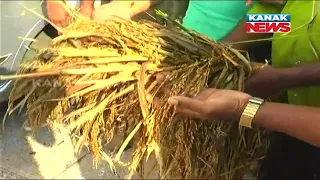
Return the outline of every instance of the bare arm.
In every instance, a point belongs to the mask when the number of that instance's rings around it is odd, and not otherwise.
[[[297,87],[309,86],[320,85],[320,63],[315,63],[317,64],[307,64],[292,68],[282,68],[277,70],[279,78],[277,83],[284,89],[296,88]]]
[[[292,105],[276,103],[265,103],[258,112],[254,120],[256,125],[261,126],[265,128],[282,132],[312,144],[320,147],[320,108]],[[320,63],[315,64],[310,64],[302,65],[297,67],[291,68],[276,69],[276,74],[279,78],[272,86],[278,86],[282,89],[288,89],[298,87],[311,86],[316,85],[320,85]]]
[[[266,103],[261,106],[256,115],[253,122],[257,126],[263,127],[264,128],[281,132],[297,138],[304,141],[314,145],[320,148],[320,108],[292,105],[277,103]]]
[[[269,129],[279,131],[285,133],[312,144],[320,147],[320,108],[292,105],[277,103],[265,103],[258,112],[254,121],[256,125]],[[292,68],[279,68],[277,69],[273,68],[266,71],[262,70],[260,75],[258,73],[249,79],[250,82],[257,82],[251,84],[251,89],[255,89],[252,94],[256,94],[263,93],[267,94],[272,91],[272,88],[276,88],[277,90],[294,88],[299,87],[315,86],[320,85],[320,62],[315,64],[307,64]]]
[[[259,108],[253,120],[253,125],[276,131],[282,132],[301,140],[309,143],[320,148],[320,107],[313,107],[293,105],[277,103],[272,103],[266,102]],[[168,103],[175,106],[178,113],[189,116],[205,120],[212,120],[217,119],[226,120],[232,120],[239,121],[242,114],[251,96],[245,93],[231,90],[207,89],[202,91],[196,96],[192,98],[181,96],[177,96],[169,98]]]
[[[246,92],[253,96],[256,96],[262,98],[266,98],[272,95],[278,94],[281,90],[285,90],[294,88],[312,86],[320,86],[320,63],[316,63],[314,64],[306,64],[291,68],[280,68],[266,67],[259,70],[254,73],[250,78],[246,80],[245,91]]]

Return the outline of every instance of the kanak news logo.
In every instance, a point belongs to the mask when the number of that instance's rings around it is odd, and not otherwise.
[[[290,14],[247,14],[246,19],[246,32],[249,33],[287,33],[291,31]]]

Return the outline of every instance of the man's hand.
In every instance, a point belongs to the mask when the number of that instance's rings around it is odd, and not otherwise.
[[[282,86],[281,77],[278,70],[277,69],[270,66],[268,66],[258,70],[252,74],[252,76],[248,78],[245,83],[245,92],[253,96],[262,98],[266,98],[272,95],[274,95],[278,93],[282,90]]]
[[[160,86],[162,86],[157,93],[163,94],[161,93],[169,94],[170,88],[171,88],[170,85],[163,85],[163,84],[168,76],[169,76],[169,72],[161,72],[156,75],[156,79],[155,80],[150,86],[147,90],[147,101],[151,102],[152,103],[157,106],[160,106],[159,99],[157,96],[153,97],[150,93],[153,89],[158,88]]]
[[[60,4],[62,2],[52,1],[46,1],[47,6],[48,18],[51,22],[60,27],[65,27],[71,22],[71,18],[65,8]]]
[[[80,11],[79,11],[82,16],[83,14],[83,16],[91,19],[93,15],[94,10],[94,6],[88,5],[83,5],[80,7]]]
[[[277,69],[272,67],[273,66],[264,66],[264,64],[260,63],[252,63],[252,66],[255,71],[253,75],[245,82],[245,92],[253,96],[262,98],[266,98],[272,95],[274,95],[280,92],[283,88],[283,82],[281,82],[281,77],[282,75],[280,73],[281,69]],[[158,74],[157,74],[155,82],[157,86],[161,85],[169,74],[169,72],[162,72]],[[160,93],[166,93],[170,90],[170,86],[171,85],[167,84],[165,86],[161,87],[160,91],[162,92]],[[152,98],[154,99],[148,98],[149,101],[152,101],[156,103],[158,101],[157,97]],[[148,96],[151,97],[151,95]]]
[[[120,2],[122,1],[113,1],[109,3],[98,7],[94,10],[93,17],[94,20],[98,22],[102,23],[111,18],[114,16],[119,17],[125,19],[130,19],[132,14],[131,15],[131,11],[130,7],[122,3]]]
[[[211,88],[203,91],[199,93],[199,94],[192,98],[181,96],[177,96],[169,98],[168,103],[176,107],[177,113],[188,116],[205,120],[211,120],[215,119],[224,120],[239,120],[242,113],[251,96],[245,93],[240,92],[231,90],[225,90],[211,89]]]

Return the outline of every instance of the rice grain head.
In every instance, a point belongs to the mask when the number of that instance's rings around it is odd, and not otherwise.
[[[143,175],[143,163],[151,156],[155,155],[160,167],[160,179],[239,179],[251,171],[250,166],[263,158],[268,142],[268,132],[260,129],[247,129],[239,128],[237,123],[226,123],[222,121],[201,121],[189,118],[176,117],[174,108],[166,103],[170,96],[179,95],[192,96],[198,93],[202,88],[211,87],[225,89],[244,90],[244,80],[252,74],[252,66],[245,53],[236,50],[231,47],[222,45],[207,37],[185,28],[175,21],[170,22],[176,26],[169,28],[147,21],[136,22],[115,18],[103,24],[99,24],[92,21],[79,19],[63,30],[61,35],[52,41],[51,46],[44,50],[34,59],[23,64],[16,75],[1,75],[0,80],[14,79],[15,83],[10,98],[9,106],[11,110],[19,108],[26,104],[28,111],[27,125],[33,128],[39,127],[44,123],[64,125],[70,132],[75,142],[75,148],[78,152],[86,145],[94,156],[95,166],[103,159],[109,163],[112,170],[116,173],[115,165],[128,165],[128,162],[121,162],[121,155],[128,144],[132,143],[134,147],[133,159],[129,164],[129,179],[138,171]],[[127,138],[114,159],[101,150],[105,143],[109,143],[115,134],[124,126]],[[171,72],[162,84],[155,83],[157,73],[168,71]],[[32,83],[40,80],[50,81],[43,87],[39,88],[39,83]],[[16,108],[12,104],[23,96],[25,103],[20,103]],[[157,96],[160,100],[156,105],[149,98]],[[180,119],[175,124],[169,125],[175,117]],[[169,93],[163,93],[163,88],[169,88]]]

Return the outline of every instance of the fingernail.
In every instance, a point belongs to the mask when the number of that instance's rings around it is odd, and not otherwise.
[[[178,105],[178,100],[174,98],[169,98],[168,101],[169,104],[176,106]]]
[[[150,96],[146,96],[146,100],[148,103],[152,103],[153,102],[153,98]]]

